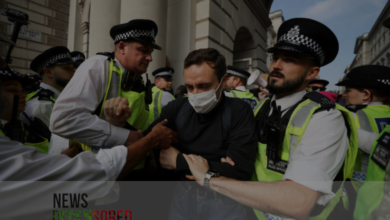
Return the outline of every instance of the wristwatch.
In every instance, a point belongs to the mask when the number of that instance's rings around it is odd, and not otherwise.
[[[216,170],[211,169],[206,172],[206,177],[205,175],[203,186],[208,189],[210,189],[209,182],[210,182],[210,178],[213,177],[219,177],[220,175],[220,173]]]

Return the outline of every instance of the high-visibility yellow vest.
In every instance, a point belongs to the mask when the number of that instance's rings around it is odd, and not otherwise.
[[[161,112],[161,100],[164,90],[154,86],[152,89],[152,102],[153,103],[149,104],[149,123],[151,123],[155,121],[159,116]],[[175,99],[173,95],[172,94],[173,99]]]
[[[383,130],[374,143],[370,153],[370,158],[367,171],[367,176],[365,181],[360,189],[359,189],[357,197],[356,205],[354,213],[354,220],[378,219],[382,216],[382,219],[388,219],[390,215],[390,207],[388,202],[386,202],[390,200],[390,192],[387,186],[390,180],[390,163],[389,158],[390,146],[380,143],[381,139],[385,138],[384,134],[390,138],[390,124],[383,129]],[[387,158],[387,166],[382,167],[375,162],[373,158],[376,158],[379,154],[382,159]],[[386,162],[386,159],[381,161]],[[388,216],[384,216],[385,213]],[[385,149],[381,149],[384,147]]]
[[[49,147],[50,143],[46,138],[40,137],[44,140],[42,142],[36,143],[31,143],[27,142],[23,143],[23,145],[28,146],[34,147],[35,148],[41,153],[48,154]],[[1,136],[5,136],[5,135],[0,129],[0,134]]]
[[[39,95],[40,90],[39,90],[32,92],[28,94],[27,93],[26,100],[27,101],[29,101],[35,97]],[[49,97],[52,102],[55,103],[56,101],[56,99],[55,99],[51,96]]]
[[[357,111],[355,116],[357,127],[363,130],[370,132],[374,132],[379,134],[386,126],[390,124],[390,107],[386,105],[375,105],[371,106],[368,106],[364,108]],[[367,172],[362,169],[362,160],[369,160],[369,155],[361,150],[359,149],[355,164],[355,168],[352,177],[353,181],[354,179],[353,185],[356,190],[360,190],[359,189],[366,178]]]
[[[147,129],[149,124],[148,121],[149,112],[145,108],[145,92],[140,93],[132,91],[123,91],[120,86],[124,72],[121,68],[116,65],[113,59],[111,59],[109,65],[108,81],[106,90],[101,107],[99,118],[105,119],[103,111],[104,104],[107,99],[115,98],[119,96],[123,98],[127,98],[129,103],[129,107],[132,111],[131,117],[127,119],[127,122],[137,129],[143,131]],[[114,146],[104,146],[100,148],[96,147],[92,147],[84,144],[82,144],[82,149],[96,153],[102,148],[110,148]],[[134,168],[134,170],[143,168],[145,163],[145,158]]]
[[[307,99],[298,105],[293,112],[289,121],[286,129],[282,147],[281,160],[288,161],[291,147],[295,150],[301,139],[315,111],[321,107],[321,105],[314,101]],[[336,103],[335,109],[340,111],[348,122],[351,128],[349,148],[348,149],[344,163],[344,182],[353,171],[354,163],[356,158],[358,147],[358,138],[357,131],[354,119],[351,113],[346,109]],[[258,152],[255,163],[255,172],[253,176],[254,181],[268,182],[281,181],[284,175],[284,174],[268,169],[267,166],[268,159],[266,153],[267,145],[259,142],[258,145]],[[343,194],[343,184],[339,187],[334,198],[330,201],[319,215],[309,218],[312,219],[326,219],[330,214],[341,199],[342,199],[345,208],[348,209],[348,199],[347,195]],[[272,214],[267,213],[254,209],[258,219],[269,219]],[[254,108],[255,115],[256,115],[269,98],[265,98]]]
[[[245,92],[237,90],[231,90],[230,93],[231,97],[235,98],[239,98],[245,101],[251,106],[252,110],[258,105],[259,101],[251,92]]]

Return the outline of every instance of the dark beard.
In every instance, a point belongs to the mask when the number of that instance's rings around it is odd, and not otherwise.
[[[276,80],[272,80],[270,79],[272,78],[268,77],[268,87],[267,87],[270,93],[275,94],[282,94],[291,92],[296,90],[300,87],[301,87],[305,80],[306,74],[304,74],[299,78],[291,80],[286,80],[283,74],[277,71],[273,71],[273,72],[269,74],[276,74],[283,77],[284,79],[282,86],[276,86],[275,84]]]
[[[69,82],[69,80],[63,79],[61,77],[60,78],[58,73],[54,71],[55,80],[56,84],[64,88],[65,88],[65,87]]]

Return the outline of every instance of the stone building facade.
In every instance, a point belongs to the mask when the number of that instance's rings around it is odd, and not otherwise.
[[[388,1],[369,33],[365,33],[358,37],[357,38],[355,43],[354,54],[356,54],[351,64],[346,67],[345,72],[344,70],[345,75],[351,70],[356,67],[364,65],[379,65],[390,66],[390,30],[382,25],[385,20],[390,17],[390,1]],[[345,91],[345,87],[339,87],[339,94],[341,94]],[[339,80],[341,81],[345,76],[344,76]]]
[[[69,10],[70,0],[0,0],[0,8],[12,8],[27,13],[29,16],[29,25],[22,28],[20,36],[13,51],[12,55],[13,63],[9,66],[22,73],[32,73],[29,67],[32,60],[43,51],[54,46],[67,46],[67,35],[69,16]],[[0,15],[0,32],[10,37],[13,29],[13,23],[9,22],[5,16]],[[5,44],[0,44],[0,55],[4,58],[9,47]]]
[[[268,26],[267,41],[267,47],[269,48],[276,44],[277,42],[277,33],[281,25],[285,20],[283,16],[283,12],[280,10],[276,10],[278,11],[271,12],[269,15],[272,25],[269,27]],[[267,74],[269,71],[269,67],[272,60],[272,54],[267,54],[267,61],[266,65],[267,69]]]
[[[228,64],[240,67],[251,71],[256,68],[263,72],[267,72],[267,55],[265,51],[267,47],[267,31],[272,22],[268,16],[273,0],[141,0],[79,0],[70,2],[68,37],[68,49],[84,52],[87,57],[94,56],[97,52],[114,50],[113,42],[109,35],[109,30],[113,25],[127,22],[132,19],[141,18],[151,19],[157,23],[159,29],[156,39],[157,44],[163,47],[163,50],[153,52],[153,61],[149,66],[148,72],[150,73],[157,68],[165,66],[168,58],[170,64],[175,70],[173,85],[174,89],[183,83],[184,60],[189,52],[196,49],[212,47],[219,50],[226,58]],[[148,78],[152,78],[151,73]]]

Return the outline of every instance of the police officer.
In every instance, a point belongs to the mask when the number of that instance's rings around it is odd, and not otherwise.
[[[326,87],[329,83],[329,81],[323,79],[319,79],[319,77],[311,80],[310,79],[309,85],[308,83],[307,90],[310,91],[325,91],[326,89]]]
[[[162,49],[155,42],[155,38],[158,31],[156,24],[150,20],[136,19],[124,24],[114,25],[109,32],[115,44],[115,53],[101,53],[88,59],[78,68],[74,77],[64,90],[54,107],[51,120],[51,131],[60,136],[85,144],[84,150],[90,150],[96,153],[101,148],[108,148],[122,144],[129,145],[143,137],[142,133],[135,130],[145,130],[148,126],[149,113],[146,108],[147,93],[151,95],[143,83],[141,75],[145,73],[152,58],[151,54],[154,49]],[[143,160],[136,169],[144,168]]]
[[[108,194],[117,179],[121,179],[129,173],[142,159],[142,154],[146,155],[146,153],[155,147],[166,148],[177,142],[176,134],[164,125],[168,122],[164,121],[153,128],[152,132],[142,139],[130,147],[121,145],[114,148],[101,150],[96,156],[87,151],[79,154],[77,157],[72,158],[61,155],[57,155],[53,156],[40,153],[27,142],[23,144],[16,141],[12,141],[1,132],[7,133],[7,123],[5,131],[0,129],[0,179],[1,183],[0,194],[3,202],[1,203],[0,210],[1,216],[7,219],[21,216],[25,217],[38,212],[47,212],[53,209],[52,203],[47,203],[47,198],[51,198],[54,193],[61,192],[84,193],[88,194],[88,202]],[[18,94],[22,98],[24,93],[20,92],[19,77],[11,71],[2,69],[0,73],[0,116],[2,124],[13,107],[13,98],[14,94]],[[35,187],[33,181],[46,181],[44,187]],[[80,181],[96,181],[92,184],[88,183],[80,185]],[[25,181],[24,184],[15,184],[15,181]],[[68,149],[64,154],[71,156]],[[20,103],[20,109],[25,108]],[[22,104],[25,99],[20,99]],[[70,181],[64,184],[63,181]],[[28,132],[34,132],[34,129]]]
[[[74,51],[70,53],[73,61],[73,65],[76,70],[85,60],[85,56],[82,52],[76,51]]]
[[[347,108],[354,114],[358,130],[359,138],[359,150],[352,179],[358,182],[353,182],[355,189],[357,190],[365,180],[367,173],[367,168],[369,160],[369,155],[371,151],[371,147],[375,138],[371,138],[370,133],[373,132],[379,134],[386,126],[390,124],[390,107],[388,106],[390,103],[390,68],[385,66],[375,65],[368,65],[366,66],[360,66],[353,69],[348,73],[344,80],[336,84],[338,86],[345,86],[346,90],[342,97],[346,99]]]
[[[161,109],[165,106],[171,101],[175,100],[174,96],[169,92],[172,88],[172,78],[174,73],[174,69],[170,67],[163,67],[165,68],[160,68],[154,71],[152,74],[155,78],[155,85],[152,89],[152,102],[149,106],[149,123],[151,123],[156,119],[158,118],[161,112]]]
[[[50,124],[50,118],[55,101],[73,76],[74,72],[73,63],[69,50],[65,47],[61,46],[57,46],[49,49],[40,54],[31,62],[30,67],[33,71],[41,75],[42,81],[38,90],[28,94],[26,99],[27,101],[25,113],[31,118],[37,117],[44,122],[48,128]],[[21,117],[23,121],[28,124],[29,120],[22,116]]]
[[[239,98],[245,101],[251,106],[252,110],[253,110],[255,106],[259,103],[258,98],[256,98],[253,94],[253,93],[247,91],[246,87],[247,81],[251,74],[248,72],[239,68],[228,65],[227,70],[227,72],[225,76],[226,78],[226,84],[225,88],[228,90],[225,93],[226,97]]]
[[[26,117],[30,123],[26,124],[19,119],[19,115],[25,110],[26,104],[26,94],[22,86],[24,82],[22,76],[11,68],[7,66],[0,70],[0,88],[3,92],[3,99],[7,99],[0,104],[5,106],[5,110],[0,114],[0,135],[9,137],[12,140],[20,142],[25,145],[35,147],[40,153],[48,153],[50,136],[51,134],[48,128],[39,119]]]
[[[287,218],[306,219],[311,215],[323,219],[340,217],[335,208],[344,205],[345,196],[340,185],[335,184],[335,190],[332,189],[336,175],[344,164],[342,180],[345,180],[352,171],[357,151],[357,132],[353,117],[348,110],[335,104],[324,96],[317,92],[307,93],[306,88],[310,80],[318,75],[321,67],[331,63],[335,58],[338,52],[338,40],[332,31],[323,24],[313,20],[304,18],[296,18],[285,21],[278,30],[278,43],[267,51],[272,54],[272,59],[268,81],[268,89],[273,96],[262,100],[255,109],[258,126],[259,151],[256,159],[254,179],[260,182],[224,181],[230,179],[225,177],[215,177],[206,173],[209,168],[207,162],[199,156],[191,155],[185,156],[194,177],[198,183],[254,208],[258,219],[266,219]],[[231,162],[230,158],[223,158],[222,161]],[[346,156],[348,163],[343,163]]]

